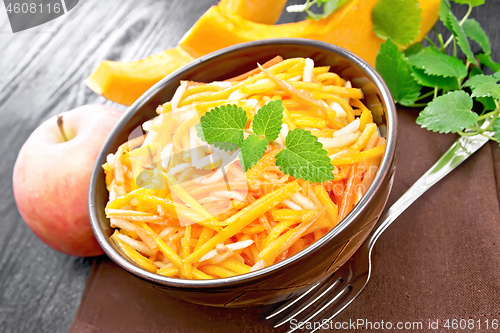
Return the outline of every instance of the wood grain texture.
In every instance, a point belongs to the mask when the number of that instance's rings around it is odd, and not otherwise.
[[[84,104],[100,103],[114,106],[121,110],[127,109],[97,95],[85,86],[84,81],[103,59],[123,61],[136,60],[175,46],[180,38],[210,6],[216,4],[218,0],[138,0],[82,0],[78,6],[67,14],[42,26],[23,32],[12,34],[4,7],[0,4],[0,152],[0,185],[2,189],[0,203],[0,332],[67,332],[79,303],[93,259],[85,259],[66,256],[51,249],[41,242],[29,229],[23,221],[16,208],[12,190],[12,171],[18,152],[32,131],[43,121],[54,115],[77,107]],[[302,16],[288,13],[281,21],[292,21]]]
[[[95,94],[84,85],[85,78],[103,59],[124,60],[139,59],[173,46],[204,11],[217,1],[106,1],[93,0],[83,1],[68,14],[43,26],[21,33],[11,34],[4,8],[0,7],[1,18],[0,33],[0,109],[1,119],[0,123],[2,160],[0,183],[2,190],[0,209],[1,220],[0,231],[0,332],[67,332],[79,302],[93,260],[70,257],[56,252],[39,241],[23,222],[16,208],[12,191],[12,170],[18,152],[30,133],[44,120],[58,113],[89,103],[114,104]],[[115,105],[122,110],[126,108]]]
[[[79,5],[69,13],[47,24],[16,34],[12,34],[4,8],[0,4],[0,157],[0,217],[0,332],[66,332],[77,308],[93,258],[85,259],[66,256],[52,250],[39,241],[23,222],[15,206],[12,189],[12,171],[17,154],[31,132],[44,120],[58,113],[89,103],[101,103],[125,109],[98,96],[84,85],[84,80],[103,59],[124,61],[139,59],[173,46],[210,5],[216,4],[218,0],[108,0],[81,0]],[[500,47],[500,1],[489,0],[486,5],[474,10],[472,16],[478,20],[491,38],[494,60],[499,61]],[[301,20],[305,15],[285,13],[279,23]],[[454,10],[459,16],[465,13],[465,7],[454,5]],[[304,2],[296,0],[289,4]]]

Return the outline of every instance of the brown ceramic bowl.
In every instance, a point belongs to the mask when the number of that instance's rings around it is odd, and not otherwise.
[[[150,89],[131,106],[110,134],[99,155],[93,171],[89,191],[89,208],[92,227],[98,241],[108,256],[125,270],[150,283],[152,287],[178,298],[195,303],[223,307],[239,307],[278,302],[301,292],[309,285],[328,277],[350,258],[367,236],[377,221],[385,205],[392,185],[397,132],[397,115],[389,90],[374,69],[354,54],[333,45],[317,41],[301,39],[272,39],[242,44],[224,49],[195,60],[166,77]],[[256,67],[257,62],[262,63],[280,54],[283,58],[300,57],[311,57],[317,66],[327,65],[342,77],[351,81],[354,87],[361,88],[365,95],[365,101],[378,117],[376,121],[387,126],[387,146],[377,176],[365,195],[349,215],[323,237],[299,253],[279,263],[257,271],[233,277],[210,280],[187,280],[156,275],[139,268],[123,255],[109,238],[112,232],[104,211],[108,198],[104,173],[101,166],[106,160],[107,154],[116,152],[118,146],[127,141],[132,130],[156,115],[157,106],[170,100],[182,79],[203,82],[219,81],[245,72]]]

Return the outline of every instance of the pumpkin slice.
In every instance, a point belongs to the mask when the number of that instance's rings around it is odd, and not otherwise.
[[[373,7],[378,0],[352,0],[327,18],[318,21],[310,20],[271,26],[254,22],[268,23],[276,21],[286,1],[280,0],[221,0],[218,6],[211,7],[182,39],[179,46],[142,60],[124,63],[109,61],[104,61],[91,75],[86,82],[91,89],[112,101],[129,106],[149,88],[165,76],[196,58],[228,46],[244,42],[264,39],[290,37],[305,38],[323,41],[340,46],[356,54],[374,66],[377,53],[383,40],[377,37],[373,30],[371,15]],[[440,0],[420,0],[422,11],[422,24],[417,41],[422,40],[438,19]]]
[[[179,47],[175,47],[141,60],[128,62],[103,61],[97,69],[89,76],[85,82],[89,88],[108,99],[121,104],[130,105],[152,86],[168,74],[195,59]]]
[[[139,61],[125,62],[103,61],[100,65],[90,76],[86,81],[87,86],[97,93],[114,102],[129,106],[146,91],[165,76],[195,59],[179,47],[175,47]],[[277,21],[287,0],[275,0],[271,1],[263,0],[222,0],[219,4],[221,10],[252,21],[272,24]]]
[[[247,20],[258,23],[272,25],[278,20],[285,5],[287,0],[235,0],[221,0],[217,6],[224,12],[232,14],[238,15]]]
[[[371,15],[372,9],[379,0],[352,0],[332,14],[327,18],[318,21],[310,20],[273,26],[255,23],[244,19],[240,16],[225,12],[216,6],[211,7],[195,24],[179,43],[181,47],[194,57],[198,57],[228,46],[244,42],[273,38],[292,37],[314,39],[330,43],[344,48],[356,54],[374,66],[377,53],[383,40],[378,37],[373,30]],[[438,19],[438,15],[440,0],[420,0],[420,6],[422,10],[422,24],[419,35],[416,41],[422,40]]]

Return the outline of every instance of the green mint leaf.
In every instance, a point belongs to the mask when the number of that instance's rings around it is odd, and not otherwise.
[[[491,97],[495,99],[500,99],[500,85],[496,83],[500,80],[491,75],[477,75],[468,79],[464,84],[465,87],[470,87],[472,91],[472,97]]]
[[[496,71],[496,72],[493,76],[499,79],[500,81],[500,71]]]
[[[450,90],[458,90],[458,81],[453,77],[446,77],[426,74],[424,70],[416,68],[412,68],[413,72],[412,75],[415,79],[420,85],[433,88],[436,87],[443,89]]]
[[[494,138],[498,141],[496,142],[500,144],[500,118],[497,118],[493,124]]]
[[[282,124],[283,112],[283,108],[281,100],[277,100],[269,102],[260,109],[255,115],[252,122],[252,128],[255,134],[260,135],[264,135],[268,141],[273,141],[277,139],[281,130]]]
[[[240,155],[241,157],[241,164],[245,171],[249,169],[260,160],[264,154],[268,146],[268,141],[265,139],[261,139],[256,135],[252,134],[242,142]]]
[[[472,76],[484,74],[484,72],[478,67],[475,66],[471,67],[469,74],[469,77],[474,77]]]
[[[439,17],[440,21],[444,24],[447,29],[451,31],[452,29],[451,25],[448,19],[449,15],[453,15],[451,11],[451,6],[449,0],[442,0],[440,4]]]
[[[468,37],[478,43],[482,50],[485,55],[491,55],[491,47],[490,42],[488,37],[478,22],[474,19],[468,19],[464,21],[462,26],[464,31]]]
[[[308,131],[301,129],[294,129],[287,134],[286,143],[286,148],[279,152],[276,156],[276,165],[285,173],[295,178],[299,178],[314,183],[321,183],[325,181],[334,179],[332,172],[334,168],[329,157],[327,156],[327,152],[315,136]]]
[[[470,5],[474,7],[476,6],[483,5],[485,2],[485,0],[453,0],[455,3],[460,4],[466,4]]]
[[[386,83],[391,92],[393,99],[403,105],[410,105],[414,103],[420,94],[421,87],[415,80],[412,75],[411,67],[404,55],[390,39],[382,44],[376,59],[376,69]]]
[[[375,5],[372,11],[372,20],[375,33],[382,39],[391,39],[396,43],[402,45],[407,45],[414,41],[417,38],[422,20],[421,15],[422,11],[417,0],[407,0],[403,1],[399,0],[379,0]]]
[[[403,52],[406,57],[419,53],[423,48],[423,44],[419,42],[417,42],[411,45],[407,48]]]
[[[494,72],[496,72],[500,71],[500,64],[497,63],[492,60],[490,55],[483,54],[479,54],[476,56],[480,63],[489,68]]]
[[[477,121],[478,117],[476,113],[472,112],[473,102],[472,98],[465,91],[459,90],[461,91],[454,91],[438,97],[429,103],[420,113],[417,119],[417,124],[421,125],[422,127],[435,132],[446,133],[450,132],[455,133],[471,126]]]
[[[239,145],[234,143],[228,142],[214,142],[213,145],[218,148],[222,150],[232,152],[236,151],[239,147]]]
[[[463,52],[471,63],[477,64],[474,54],[471,49],[469,42],[463,28],[458,21],[454,15],[450,12],[448,16],[448,20],[450,24],[452,33],[456,38],[457,43],[460,47]]]
[[[201,123],[197,123],[199,124],[195,125],[196,131],[197,129],[197,134],[200,139],[205,142],[207,142],[207,140],[206,140],[204,135],[203,130]]]
[[[216,147],[227,151],[230,150],[235,150],[243,141],[243,131],[246,125],[247,119],[246,113],[242,108],[235,105],[222,105],[224,106],[217,107],[206,113],[201,117],[199,126],[197,126],[198,132],[198,136],[203,140],[210,144],[212,144]]]
[[[434,47],[428,47],[423,49],[420,53],[410,56],[408,59],[411,65],[416,68],[424,70],[426,74],[447,77],[453,77],[464,78],[467,74],[467,69],[461,60],[455,57],[444,54],[440,52]]]
[[[474,98],[483,105],[483,111],[486,111],[484,112],[495,110],[496,108],[495,100],[491,97],[476,97],[478,98]]]

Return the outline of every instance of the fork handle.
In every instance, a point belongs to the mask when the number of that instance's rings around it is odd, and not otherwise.
[[[382,233],[391,225],[393,221],[426,191],[449,173],[480,148],[489,140],[481,135],[476,135],[471,137],[461,137],[453,143],[453,144],[429,170],[408,189],[401,198],[396,201],[381,217],[378,224],[365,243],[371,252],[374,245]]]

